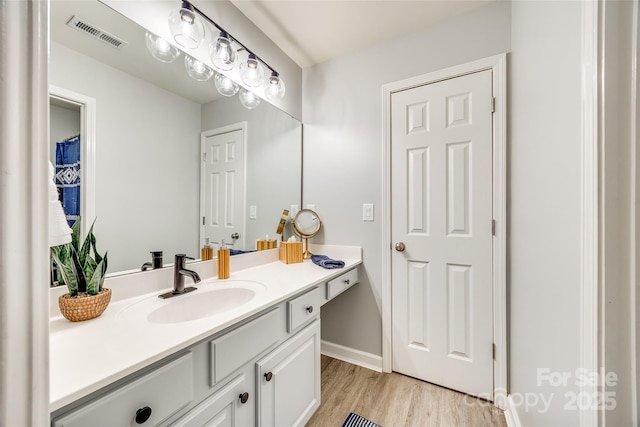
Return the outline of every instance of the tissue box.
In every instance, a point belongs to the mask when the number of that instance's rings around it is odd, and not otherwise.
[[[281,242],[279,255],[280,261],[286,264],[295,263],[299,263],[303,261],[302,241],[298,242]]]

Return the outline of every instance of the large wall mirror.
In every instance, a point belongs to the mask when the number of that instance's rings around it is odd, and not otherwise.
[[[302,126],[300,122],[265,101],[256,109],[248,110],[239,103],[237,97],[229,98],[219,95],[212,81],[197,82],[186,75],[183,55],[173,63],[167,64],[155,60],[146,50],[144,29],[96,0],[70,1],[53,0],[51,4],[50,83],[53,87],[51,114],[52,161],[56,161],[56,143],[87,132],[84,115],[89,107],[96,120],[88,125],[90,134],[79,143],[93,142],[94,164],[81,164],[80,170],[91,168],[90,193],[85,199],[90,199],[96,220],[95,231],[99,250],[109,252],[109,273],[136,271],[146,262],[151,261],[150,251],[163,251],[165,264],[173,262],[173,254],[182,253],[198,257],[206,236],[216,243],[223,239],[235,249],[242,251],[254,250],[256,240],[274,232],[283,210],[301,203]],[[124,40],[127,44],[118,49],[66,25],[73,15]],[[228,155],[230,139],[236,156],[242,151],[241,168],[203,176],[204,165],[211,157]],[[225,192],[210,188],[214,180],[232,179],[235,183],[234,206],[221,206],[222,197],[231,197]]]

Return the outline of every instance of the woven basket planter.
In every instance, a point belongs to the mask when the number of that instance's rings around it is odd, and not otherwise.
[[[107,307],[111,298],[111,289],[103,288],[99,294],[95,295],[89,295],[81,297],[71,298],[69,293],[60,296],[58,300],[61,313],[67,319],[73,322],[83,321],[95,318],[101,315]]]

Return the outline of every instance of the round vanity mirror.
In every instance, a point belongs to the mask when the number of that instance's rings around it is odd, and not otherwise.
[[[312,255],[308,248],[308,239],[317,235],[321,229],[322,223],[318,215],[313,210],[307,209],[301,209],[295,216],[292,222],[292,225],[295,233],[299,236],[305,239],[305,250],[303,256],[304,259],[309,259]]]

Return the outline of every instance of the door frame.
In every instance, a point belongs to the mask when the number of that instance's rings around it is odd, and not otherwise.
[[[82,217],[81,226],[81,235],[86,236],[96,216],[95,209],[95,196],[96,192],[95,183],[96,155],[96,99],[64,88],[53,85],[49,85],[49,99],[54,98],[79,107],[80,111],[81,162],[81,208],[80,212]]]
[[[199,237],[200,245],[204,245],[204,226],[202,223],[202,218],[205,214],[205,180],[203,168],[206,138],[239,130],[243,130],[243,147],[244,153],[243,158],[244,166],[243,177],[244,183],[242,193],[242,207],[245,218],[243,222],[241,233],[245,240],[245,247],[247,243],[246,239],[247,219],[246,211],[247,205],[247,156],[248,134],[248,121],[244,121],[216,128],[201,132],[201,154],[200,185],[200,200]]]
[[[382,318],[382,364],[383,372],[392,372],[392,327],[391,296],[392,273],[391,268],[391,252],[392,248],[391,229],[391,95],[396,92],[485,70],[492,70],[493,95],[495,99],[495,110],[493,117],[493,216],[496,223],[493,241],[493,336],[495,347],[493,372],[494,384],[494,404],[503,409],[507,408],[508,365],[507,360],[507,296],[506,273],[507,226],[506,221],[507,194],[506,187],[506,164],[507,160],[506,143],[506,104],[507,98],[506,53],[455,66],[384,85],[383,90],[383,192],[382,205],[383,215],[382,274],[383,279],[381,300]]]

